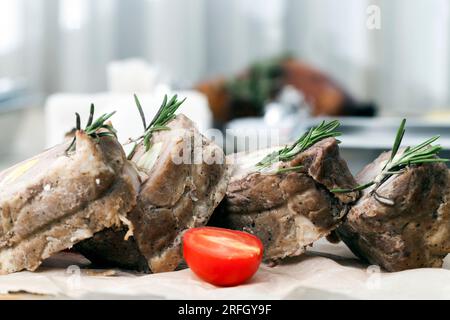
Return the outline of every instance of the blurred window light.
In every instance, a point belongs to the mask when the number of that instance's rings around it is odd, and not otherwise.
[[[81,29],[85,25],[87,18],[89,5],[88,0],[61,0],[59,8],[59,23],[60,27],[64,30],[71,31],[75,31]]]
[[[21,1],[15,0],[1,0],[0,3],[0,54],[4,54],[9,53],[13,51],[19,46],[22,39],[22,26],[20,22],[21,5]]]

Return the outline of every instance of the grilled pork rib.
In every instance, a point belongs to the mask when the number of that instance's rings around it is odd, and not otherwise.
[[[225,210],[215,218],[215,224],[235,229],[247,231],[256,235],[262,240],[265,247],[264,260],[276,260],[291,256],[296,256],[304,252],[306,246],[327,235],[337,227],[346,211],[346,205],[356,200],[359,193],[333,194],[329,190],[336,188],[353,188],[356,184],[345,162],[340,156],[337,141],[333,138],[328,138],[318,142],[306,150],[300,153],[292,160],[288,162],[277,162],[265,172],[261,172],[255,166],[258,161],[272,150],[266,150],[250,154],[239,154],[235,156],[232,177],[226,193]],[[300,167],[298,170],[273,173],[280,169]]]
[[[364,190],[362,196],[349,212],[343,224],[339,227],[338,232],[341,238],[356,255],[373,264],[379,265],[389,271],[397,271],[414,268],[429,267],[441,267],[445,257],[450,251],[450,196],[449,173],[445,164],[441,163],[428,163],[415,166],[408,166],[404,173],[397,175],[393,175],[377,189],[377,194],[393,201],[393,205],[386,204],[377,200],[371,193],[372,188]],[[366,166],[356,177],[357,181],[362,184],[372,181],[382,170],[391,153],[386,151],[378,157],[374,162]]]
[[[95,139],[80,131],[76,132],[76,149],[69,154],[65,154],[69,143],[64,143],[0,173],[0,273],[9,273],[25,269],[34,271],[43,260],[54,253],[71,247],[76,243],[91,236],[97,232],[115,225],[121,225],[126,213],[135,206],[139,183],[137,174],[126,159],[121,146],[114,137],[105,136]]]
[[[168,124],[169,130],[155,132],[152,137],[150,150],[146,152],[144,144],[139,145],[132,160],[145,176],[138,198],[136,207],[127,215],[131,223],[133,236],[124,241],[125,230],[107,230],[80,244],[76,247],[91,260],[98,263],[155,272],[172,271],[182,262],[181,239],[185,230],[205,225],[216,207],[225,195],[229,174],[222,150],[213,142],[201,135],[192,122],[183,115],[179,115]],[[126,254],[116,254],[119,248],[128,250]]]

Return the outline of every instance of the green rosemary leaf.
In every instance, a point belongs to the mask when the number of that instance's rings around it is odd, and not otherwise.
[[[137,106],[139,112],[143,125],[145,131],[147,127],[146,122],[145,116],[139,100],[136,94],[134,94],[134,98],[136,106]]]
[[[162,103],[160,107],[152,120],[146,129],[147,130],[155,124],[158,120],[166,107],[167,101],[167,95],[165,95]]]
[[[94,115],[94,109],[95,111],[94,107],[95,108],[93,103],[91,103],[90,108],[89,119],[88,117],[87,127],[88,127],[92,124]]]
[[[279,150],[271,153],[264,157],[261,161],[256,164],[257,168],[262,169],[280,161],[286,162],[291,160],[300,153],[309,148],[316,143],[324,139],[331,137],[336,137],[340,135],[340,133],[335,131],[340,125],[338,120],[334,120],[329,122],[323,121],[317,126],[312,128],[305,133],[296,141],[290,146],[286,146]]]
[[[150,147],[151,131],[149,131],[148,134],[145,135],[143,142],[144,146],[146,146],[146,151],[149,151],[147,150],[151,148]]]
[[[135,153],[138,145],[137,143],[134,143],[132,150],[130,152],[127,157],[127,160],[131,160]]]
[[[77,137],[73,137],[73,138],[69,146],[65,151],[66,153],[70,151],[75,146],[76,138]]]
[[[150,129],[148,129],[152,132],[161,131],[170,130],[170,128],[166,126],[157,126],[159,127],[154,127]]]
[[[107,120],[113,116],[116,112],[117,111],[115,111],[108,114],[104,114],[95,121],[89,126],[88,125],[85,129],[85,132],[89,135],[93,134],[101,128]]]
[[[81,120],[80,116],[77,112],[75,113],[76,117],[76,129],[79,130],[81,129]]]
[[[396,171],[387,171],[387,174],[391,175],[400,174],[404,173],[404,170],[398,170]]]
[[[142,107],[136,95],[135,96],[135,102],[144,125],[144,132],[142,136],[132,141],[137,143],[141,142],[145,145],[145,150],[148,151],[151,147],[150,143],[153,133],[158,131],[165,130],[170,130],[166,125],[172,120],[176,117],[175,113],[181,104],[185,102],[186,98],[182,100],[178,100],[178,96],[174,95],[169,101],[167,95],[165,95],[161,105],[157,112],[149,124],[147,125]],[[133,148],[132,152],[135,153],[135,148]],[[127,156],[130,157],[131,153]]]
[[[397,132],[396,139],[395,139],[391,154],[390,161],[392,161],[396,155],[398,151],[404,136],[405,131],[406,119],[403,119]]]
[[[358,186],[354,188],[344,189],[340,189],[338,188],[329,190],[333,193],[347,193],[361,191],[375,184],[375,182],[371,181],[371,182],[361,185]]]
[[[100,132],[96,134],[96,137],[116,137],[116,135],[109,132]]]
[[[115,114],[115,111],[108,114],[104,114],[94,121],[93,122],[95,109],[94,104],[91,104],[90,109],[89,117],[85,129],[84,128],[85,133],[93,138],[98,139],[99,137],[108,136],[116,137],[116,131],[111,125],[104,123]],[[76,127],[77,131],[81,130],[81,121],[79,113],[75,113],[76,117]],[[72,140],[69,146],[66,150],[66,153],[73,150],[75,147],[76,135]],[[97,132],[101,129],[105,129],[105,131]]]
[[[434,158],[436,159],[429,159],[413,160],[409,163],[414,164],[432,163],[436,163],[443,162],[441,163],[449,162],[450,160],[450,159],[438,158]]]
[[[104,125],[100,127],[107,130],[107,132],[105,132],[115,137],[117,137],[117,130],[113,127],[110,125]],[[97,135],[99,135],[98,133]]]
[[[404,155],[407,156],[416,152],[426,147],[430,146],[433,142],[437,141],[440,137],[441,136],[437,135],[429,139],[414,147],[413,148],[409,147],[407,149],[409,150],[405,150]]]
[[[374,180],[364,185],[357,186],[353,189],[342,189],[332,190],[332,192],[341,193],[356,191],[361,191],[374,184],[375,186],[370,193],[381,203],[388,205],[394,205],[393,201],[385,198],[377,194],[378,188],[389,178],[394,175],[401,174],[411,165],[419,165],[429,163],[442,163],[449,162],[449,159],[443,159],[438,157],[438,153],[443,149],[440,145],[430,145],[439,139],[439,136],[435,136],[428,139],[414,147],[406,147],[401,154],[398,153],[405,131],[406,120],[403,119],[397,132],[396,138],[392,149],[390,158],[386,163],[378,176],[374,178]]]
[[[273,174],[278,174],[285,173],[296,172],[305,167],[301,165],[300,166],[296,166],[284,168],[279,169],[272,173]]]

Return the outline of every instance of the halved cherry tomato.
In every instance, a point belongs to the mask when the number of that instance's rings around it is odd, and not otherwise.
[[[234,286],[243,283],[252,277],[257,270],[261,262],[263,254],[263,245],[260,239],[255,236],[245,232],[212,227],[202,227],[188,230],[183,237],[183,253],[186,262],[193,272],[200,278],[212,284],[219,286]]]

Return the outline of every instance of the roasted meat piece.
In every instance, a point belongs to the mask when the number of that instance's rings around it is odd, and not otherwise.
[[[339,227],[338,232],[341,238],[354,253],[370,263],[382,266],[387,271],[397,271],[414,268],[429,267],[441,267],[444,258],[450,251],[450,230],[449,173],[446,165],[442,163],[423,163],[425,164],[408,166],[403,173],[392,176],[378,188],[376,194],[372,192],[373,187],[364,190],[362,196],[349,212],[343,224]],[[381,172],[392,152],[387,152],[382,154],[372,163],[366,166],[356,177],[357,181],[362,185],[375,179]],[[392,205],[380,199],[391,199]]]
[[[262,171],[255,166],[265,155],[270,154],[272,150],[263,150],[256,153],[232,155],[229,161],[234,163],[232,175],[227,191],[223,212],[218,213],[214,218],[214,224],[234,229],[242,230],[255,234],[262,240],[265,247],[264,260],[277,260],[287,257],[299,255],[304,252],[306,246],[310,245],[318,239],[327,235],[337,227],[346,211],[347,205],[357,199],[359,193],[333,194],[330,190],[336,188],[353,188],[356,184],[345,162],[340,156],[337,139],[331,137],[317,142],[304,151],[299,153],[290,161],[273,163],[270,168]]]
[[[128,218],[131,222],[132,237],[124,240],[125,230],[107,230],[78,245],[77,248],[92,261],[97,263],[154,272],[173,271],[182,261],[181,240],[184,231],[191,228],[205,225],[216,207],[224,196],[229,178],[228,166],[224,163],[224,152],[213,142],[201,135],[192,122],[183,115],[179,115],[167,124],[168,130],[158,131],[153,134],[150,143],[151,147],[147,152],[144,144],[138,145],[132,159],[144,176],[136,207],[129,213]],[[127,254],[117,254],[117,251],[127,250]]]
[[[95,233],[109,227],[122,225],[122,220],[126,222],[126,213],[135,206],[139,183],[138,175],[126,159],[121,146],[113,136],[103,136],[94,138],[81,131],[77,131],[75,149],[67,153],[69,142],[63,143],[0,173],[0,273],[9,273],[24,269],[35,270],[43,260],[54,253],[71,247],[76,243],[91,236]]]

